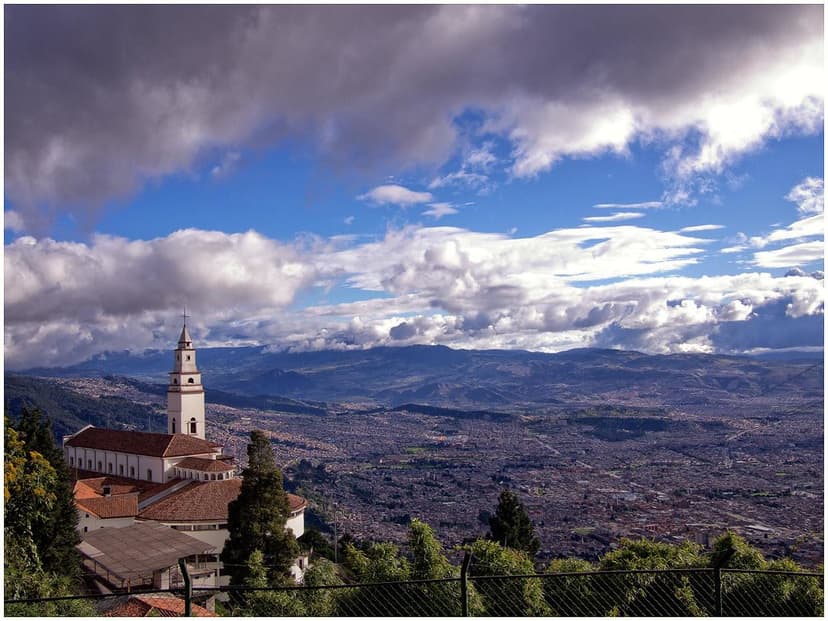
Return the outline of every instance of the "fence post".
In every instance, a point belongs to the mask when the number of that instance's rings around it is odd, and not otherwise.
[[[460,576],[461,580],[461,605],[462,609],[461,616],[465,617],[469,616],[468,580],[468,570],[472,556],[468,549],[465,553],[461,568],[461,572]]]
[[[185,558],[181,558],[178,563],[181,570],[184,583],[184,601],[185,603],[184,616],[188,617],[192,616],[192,585]]]
[[[722,572],[722,568],[726,566],[734,555],[736,551],[733,547],[724,550],[720,557],[716,562],[714,567],[715,585],[715,616],[719,617],[723,616]]]

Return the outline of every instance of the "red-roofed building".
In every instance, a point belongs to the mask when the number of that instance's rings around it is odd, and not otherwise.
[[[111,617],[141,617],[164,616],[179,617],[184,616],[185,608],[185,603],[183,599],[172,596],[163,595],[131,595],[104,612],[102,616]],[[191,604],[191,611],[193,617],[217,617],[217,614],[199,605]]]
[[[205,439],[204,393],[199,372],[195,363],[195,351],[185,324],[180,336],[168,387],[168,434],[104,429],[88,426],[63,440],[65,458],[75,477],[75,501],[80,518],[79,525],[82,535],[103,528],[124,528],[137,523],[161,523],[221,550],[228,536],[227,524],[229,503],[237,498],[242,484],[232,460],[222,455],[222,447]],[[304,513],[307,503],[303,498],[289,494],[290,513],[286,526],[297,538],[304,533]],[[293,572],[299,581],[307,565],[307,558],[298,558]]]

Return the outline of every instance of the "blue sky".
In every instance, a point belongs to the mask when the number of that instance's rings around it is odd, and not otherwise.
[[[6,62],[5,227],[5,360],[9,368],[72,363],[101,351],[169,346],[186,302],[195,335],[202,345],[264,344],[296,350],[441,343],[455,347],[516,348],[551,351],[590,346],[630,348],[644,351],[749,353],[775,349],[823,347],[823,129],[822,6],[744,6],[392,7],[5,7]],[[46,50],[32,44],[47,32],[54,44]]]

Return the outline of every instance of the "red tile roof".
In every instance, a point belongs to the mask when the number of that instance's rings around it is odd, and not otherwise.
[[[204,472],[223,472],[232,471],[236,468],[234,465],[225,461],[216,459],[210,459],[194,457],[188,457],[176,464],[176,467]]]
[[[238,496],[241,485],[241,479],[229,479],[221,481],[194,482],[152,504],[141,511],[138,517],[144,519],[167,521],[226,521],[228,514],[228,504]]]
[[[204,521],[226,521],[228,516],[228,504],[237,498],[241,488],[242,480],[238,478],[219,481],[194,482],[152,504],[141,511],[138,517],[142,519],[171,522]],[[290,511],[294,512],[304,509],[308,503],[304,498],[288,493],[287,495]]]
[[[100,518],[111,518],[136,516],[138,512],[138,493],[130,493],[111,496],[102,496],[80,499],[76,498],[76,504],[79,508]]]
[[[101,429],[90,427],[79,432],[64,443],[69,446],[159,457],[170,457],[218,453],[220,446],[199,438],[182,434],[165,434],[120,430]]]
[[[183,599],[167,596],[154,596],[132,595],[127,601],[117,605],[105,612],[103,616],[132,617],[154,616],[153,613],[163,616],[183,616],[185,608]],[[192,615],[200,617],[214,617],[218,615],[197,604],[192,604]]]

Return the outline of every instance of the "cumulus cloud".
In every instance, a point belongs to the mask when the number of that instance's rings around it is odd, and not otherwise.
[[[751,323],[775,303],[785,308],[774,321],[793,320],[789,342],[811,341],[824,307],[823,281],[797,272],[783,278],[757,273],[690,278],[676,272],[697,262],[709,240],[634,225],[557,229],[534,237],[518,238],[451,227],[411,227],[389,231],[380,239],[351,236],[304,239],[291,244],[280,243],[254,232],[231,234],[189,229],[146,242],[98,235],[88,244],[21,237],[5,247],[5,355],[8,368],[70,363],[109,349],[168,347],[179,325],[179,310],[184,302],[193,314],[193,328],[203,346],[261,343],[294,350],[430,343],[477,348],[507,347],[549,351],[588,346],[633,347],[651,352],[736,351],[747,339],[716,337],[723,324]],[[352,288],[361,300],[296,307],[300,291]],[[811,336],[801,336],[796,325]]]
[[[416,204],[429,202],[433,198],[431,193],[427,192],[417,192],[396,184],[388,184],[380,186],[374,188],[368,192],[359,196],[358,199],[372,202],[378,205],[384,205],[391,204],[406,207]]]
[[[4,213],[4,230],[9,230],[15,232],[23,232],[26,228],[23,218],[20,213],[14,210],[6,210]]]
[[[666,171],[682,183],[695,175],[720,172],[733,160],[773,139],[798,132],[817,133],[822,127],[823,35],[822,6],[653,6],[226,6],[15,6],[5,11],[5,179],[7,196],[29,225],[73,204],[94,211],[109,200],[135,191],[148,181],[197,168],[217,153],[267,146],[287,138],[298,140],[340,169],[376,175],[422,166],[439,167],[463,150],[456,119],[471,109],[484,119],[478,135],[492,134],[512,146],[506,165],[514,176],[531,178],[563,158],[625,153],[635,139],[661,146],[668,154]],[[482,182],[490,158],[482,152],[466,157],[467,166],[452,179]],[[670,195],[687,197],[685,188],[675,187]]]
[[[584,222],[611,222],[635,219],[642,217],[646,214],[639,212],[619,212],[608,216],[591,216],[582,218]]]
[[[820,214],[824,213],[824,182],[822,178],[818,178],[808,177],[795,187],[786,195],[786,199],[797,204],[798,211],[802,214]]]

